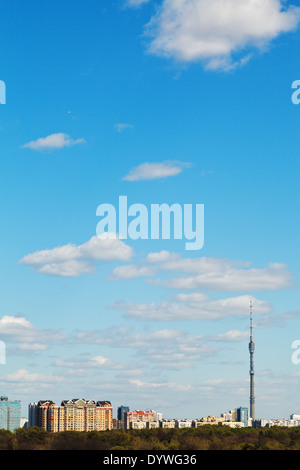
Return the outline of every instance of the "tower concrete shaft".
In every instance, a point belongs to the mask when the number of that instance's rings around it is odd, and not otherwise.
[[[250,303],[250,340],[249,344],[250,362],[250,417],[253,421],[255,418],[255,405],[254,386],[254,355],[255,345],[253,339],[253,334],[252,313],[252,300]]]

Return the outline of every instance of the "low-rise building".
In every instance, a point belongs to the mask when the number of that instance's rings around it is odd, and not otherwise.
[[[160,427],[163,428],[167,429],[171,429],[176,427],[176,423],[175,420],[162,419],[164,420],[160,421]]]
[[[176,420],[176,424],[175,427],[180,428],[188,428],[192,427],[192,420]]]
[[[294,421],[294,420],[296,421],[300,421],[300,415],[298,414],[292,414],[290,417],[290,419]]]
[[[149,423],[144,421],[132,421],[130,422],[129,423],[129,429],[136,429],[140,430],[141,429],[145,429]]]
[[[268,422],[268,420],[264,419],[254,419],[256,420],[252,420],[252,427],[257,428],[259,428],[266,427],[266,426]]]
[[[148,429],[159,428],[160,426],[160,421],[155,421],[151,422],[147,422],[146,424],[146,428]]]
[[[224,420],[224,418],[223,417],[219,417],[210,416],[206,417],[202,417],[202,418],[197,420],[193,420],[192,425],[192,426],[197,428],[198,427],[205,425],[216,425],[221,424]]]
[[[241,428],[245,427],[244,423],[243,422],[231,421],[224,421],[223,420],[222,425],[227,426],[233,428]]]
[[[271,419],[273,420],[268,420],[265,426],[268,427],[276,426],[283,427],[295,427],[300,426],[300,420],[281,419]]]

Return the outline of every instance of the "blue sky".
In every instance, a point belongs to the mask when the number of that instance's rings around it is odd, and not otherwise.
[[[95,1],[51,2],[8,0],[2,1],[0,79],[6,82],[7,103],[0,106],[1,268],[0,299],[0,339],[6,343],[6,364],[0,366],[2,393],[21,400],[25,417],[28,403],[46,398],[59,402],[70,398],[110,399],[116,409],[121,403],[133,409],[155,409],[167,417],[198,417],[221,413],[238,406],[248,406],[249,387],[248,320],[250,296],[254,302],[256,394],[256,416],[261,418],[284,417],[300,412],[298,400],[299,367],[291,363],[292,342],[298,339],[299,309],[299,230],[298,133],[300,109],[291,102],[293,80],[300,79],[298,51],[300,12],[292,2],[269,0],[265,2],[242,0],[237,10],[233,0],[219,0]],[[113,240],[96,244],[97,208],[102,203],[117,205],[119,196],[127,195],[129,204],[205,204],[205,244],[201,251],[185,251],[185,240]],[[125,178],[128,174],[137,174],[135,182]]]

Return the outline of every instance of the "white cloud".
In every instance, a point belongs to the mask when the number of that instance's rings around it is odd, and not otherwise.
[[[270,263],[264,268],[256,268],[252,267],[252,263],[248,261],[235,261],[222,258],[203,257],[197,258],[184,258],[179,254],[162,251],[157,253],[149,253],[142,264],[135,268],[131,266],[128,268],[134,277],[141,276],[154,276],[155,273],[160,272],[179,273],[179,277],[174,277],[162,280],[155,278],[148,280],[149,283],[160,285],[177,289],[207,289],[212,291],[235,292],[249,292],[267,290],[276,290],[293,287],[295,286],[294,277],[286,265],[279,263]],[[121,278],[126,276],[126,265],[121,269],[115,268],[114,273],[115,278]]]
[[[115,363],[109,359],[103,356],[99,355],[92,358],[91,359],[90,363],[96,365],[94,366],[109,367],[116,367],[116,365],[119,369],[120,365]]]
[[[244,341],[248,339],[249,337],[249,331],[231,330],[224,333],[213,336],[210,339],[214,341],[227,342],[233,342]]]
[[[112,328],[104,330],[89,332],[81,332],[76,335],[77,340],[79,343],[108,345],[120,348],[127,348],[135,350],[139,359],[144,359],[155,367],[159,366],[161,370],[172,369],[181,369],[191,367],[194,362],[206,357],[213,355],[217,349],[207,344],[201,336],[192,335],[186,332],[174,329],[165,329],[156,331],[138,332],[134,332],[128,328]]]
[[[21,331],[25,329],[28,329],[32,328],[32,324],[27,320],[23,317],[14,317],[6,315],[0,318],[0,330],[1,334],[15,334],[16,331]]]
[[[27,343],[21,343],[23,344],[19,344],[19,349],[25,351],[44,351],[48,349],[48,345],[44,344],[34,343],[31,344]]]
[[[270,263],[266,268],[259,269],[255,268],[247,269],[238,269],[233,267],[227,266],[222,270],[212,271],[191,276],[178,277],[161,283],[164,285],[177,289],[197,289],[202,288],[214,291],[241,292],[251,291],[277,290],[293,286],[293,276],[284,264],[276,263]]]
[[[279,314],[268,315],[262,318],[256,319],[255,323],[255,327],[258,328],[268,328],[272,326],[276,326],[282,328],[286,326],[287,324],[287,320],[291,320],[295,319],[298,320],[300,316],[300,310],[295,311],[287,312]]]
[[[110,359],[100,355],[99,355],[87,360],[81,361],[83,360],[66,360],[58,359],[54,362],[54,366],[57,367],[67,368],[76,370],[80,369],[83,370],[87,368],[90,369],[96,368],[97,369],[109,370],[122,369],[124,366],[120,363],[110,360]]]
[[[8,343],[17,344],[19,349],[25,351],[40,351],[48,349],[50,344],[65,344],[68,338],[68,336],[55,329],[51,330],[45,329],[39,329],[35,327],[24,317],[3,315],[5,316],[0,317],[0,335],[1,339]]]
[[[164,178],[179,175],[182,171],[184,166],[189,166],[190,164],[186,163],[167,161],[163,162],[151,163],[146,162],[134,168],[130,171],[128,175],[123,178],[126,181],[130,181],[151,180]]]
[[[182,62],[203,61],[207,68],[229,70],[247,61],[254,49],[264,50],[276,38],[283,33],[287,33],[294,30],[298,27],[300,19],[300,7],[290,6],[283,0],[163,0],[162,4],[155,15],[147,26],[147,34],[151,36],[152,41],[149,47],[149,52],[156,55],[172,58]]]
[[[37,269],[39,273],[48,275],[52,276],[67,277],[77,277],[83,274],[93,273],[95,267],[91,263],[87,262],[80,261],[74,260],[69,261],[56,263],[52,263],[38,266],[34,265],[33,267]],[[29,262],[24,264],[30,264]]]
[[[197,274],[214,273],[218,272],[223,274],[228,270],[247,268],[252,264],[248,261],[235,261],[222,258],[205,257],[195,258],[184,258],[179,254],[166,251],[162,251],[158,253],[149,253],[146,259],[146,262],[155,263],[160,263],[160,269],[167,271],[178,271],[180,272]]]
[[[94,262],[99,261],[127,261],[133,256],[133,249],[127,245],[116,237],[107,237],[105,233],[103,236],[94,236],[88,241],[79,246],[70,243],[62,246],[51,249],[38,251],[23,257],[19,262],[30,266],[43,274],[66,277],[75,277],[85,273],[89,273],[93,271],[94,267]]]
[[[64,382],[65,378],[46,374],[34,373],[27,372],[29,371],[25,369],[20,369],[16,371],[8,374],[1,377],[1,381],[7,382],[20,383],[26,383],[30,384],[34,382],[40,383],[42,382],[51,384]]]
[[[190,390],[191,390],[192,386],[191,384],[178,384],[174,382],[163,382],[159,383],[149,382],[144,382],[138,379],[131,379],[133,380],[129,380],[129,383],[139,388],[144,388],[148,390],[150,388],[161,388],[170,389],[173,391],[186,392]]]
[[[143,5],[144,4],[148,3],[151,0],[127,0],[126,3],[126,4],[128,7],[137,8]]]
[[[152,276],[156,273],[156,269],[152,267],[143,266],[127,265],[125,266],[121,266],[114,268],[109,278],[112,280],[123,280],[128,279],[126,280],[132,279],[137,277]]]
[[[201,294],[181,294],[175,297],[174,301],[164,301],[157,304],[153,302],[149,304],[139,304],[118,302],[111,304],[112,308],[123,310],[127,318],[144,319],[158,321],[216,320],[231,317],[245,317],[249,315],[250,296],[246,295],[244,296],[215,300]],[[256,316],[268,314],[272,310],[272,306],[267,302],[252,298],[255,309]]]
[[[72,140],[69,135],[64,133],[55,133],[44,138],[40,138],[36,140],[23,145],[23,148],[28,148],[39,151],[46,150],[50,150],[61,149],[65,147],[68,147],[80,144],[86,141],[83,139]]]
[[[173,258],[178,259],[178,255],[176,254],[172,254],[169,252],[165,250],[160,251],[162,252],[151,252],[147,255],[146,262],[153,263],[158,263],[160,262],[167,261]]]
[[[132,124],[124,123],[116,123],[114,127],[115,127],[116,130],[120,133],[128,129],[134,129],[134,126]]]

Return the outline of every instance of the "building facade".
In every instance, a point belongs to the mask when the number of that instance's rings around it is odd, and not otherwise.
[[[127,429],[131,429],[135,427],[136,426],[132,423],[142,422],[141,423],[153,422],[154,420],[154,415],[152,411],[146,411],[134,410],[136,411],[128,412],[124,412],[124,428]],[[142,426],[144,425],[139,425]]]
[[[249,415],[248,408],[244,407],[239,407],[226,413],[220,414],[223,419],[224,423],[229,422],[233,422],[244,423],[244,426],[248,428],[250,420]]]
[[[157,412],[153,410],[150,410],[154,413],[153,414],[154,421],[162,421],[163,417],[162,413],[161,412]]]
[[[149,423],[142,421],[133,421],[129,423],[129,429],[133,429],[137,430],[146,429],[146,425]]]
[[[16,429],[20,427],[21,409],[21,401],[17,400],[13,401],[9,400],[7,396],[0,396],[0,429],[9,430],[13,432]]]
[[[192,427],[192,420],[176,420],[175,423],[176,423],[175,427],[178,428],[187,428]]]
[[[74,431],[104,431],[113,429],[113,421],[112,417],[113,413],[111,402],[107,401],[100,401],[96,402],[92,400],[76,399],[62,401],[61,405],[57,406],[52,400],[39,401],[37,404],[33,403],[29,405],[30,426],[36,425],[44,429],[49,432]]]
[[[160,421],[154,420],[156,421],[148,422],[146,424],[146,428],[148,429],[152,429],[159,428],[160,426]]]
[[[239,422],[243,422],[245,427],[248,427],[248,418],[249,420],[248,413],[248,408],[240,407],[238,408],[237,409],[237,417],[236,421]]]
[[[231,428],[241,428],[245,427],[244,423],[242,422],[225,421],[221,424],[224,426],[227,426]]]
[[[113,429],[116,430],[123,430],[124,428],[124,420],[113,419]]]
[[[33,427],[38,426],[38,402],[33,402],[29,404],[28,409],[28,427]]]
[[[223,423],[224,421],[224,417],[221,417],[210,416],[206,417],[202,417],[202,418],[197,420],[193,420],[192,425],[192,426],[196,428],[205,425],[218,425]]]
[[[176,423],[174,419],[168,420],[170,419],[162,419],[164,420],[160,421],[160,427],[166,429],[171,429],[175,428],[176,424]]]
[[[123,405],[119,407],[118,406],[117,415],[117,420],[122,421],[124,421],[124,414],[125,412],[129,412],[130,410],[131,409],[127,406],[123,406]]]
[[[299,427],[300,425],[300,420],[284,419],[273,419],[269,420],[263,419],[257,419],[253,421],[253,427],[258,428],[265,427],[269,428],[274,426],[285,427]]]

